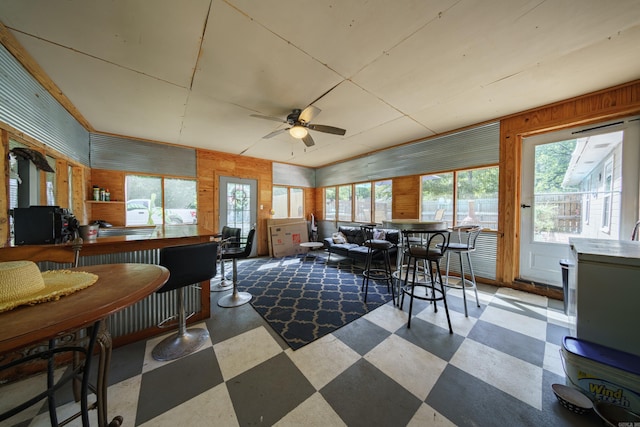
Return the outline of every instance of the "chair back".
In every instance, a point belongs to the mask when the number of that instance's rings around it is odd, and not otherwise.
[[[371,224],[360,225],[360,230],[361,230],[364,242],[369,241],[367,240],[371,240],[375,237],[373,237],[375,225]]]
[[[236,248],[231,248],[223,247],[221,254],[221,259],[229,259],[248,258],[250,255],[252,250],[255,233],[255,228],[252,228],[249,232],[247,236],[246,242],[244,247]]]
[[[240,240],[241,228],[229,227],[225,225],[222,229],[221,236],[221,244],[225,247],[240,247]]]
[[[450,233],[448,230],[437,230],[439,231],[429,230],[411,229],[409,230],[402,230],[403,240],[406,245],[405,254],[412,257],[430,260],[436,260],[443,257],[449,245]]]
[[[157,292],[162,293],[193,284],[209,280],[216,275],[216,260],[218,248],[218,242],[206,242],[199,244],[165,247],[160,250],[160,260],[159,264],[167,268],[170,272],[170,276],[167,282]]]
[[[248,234],[246,242],[244,249],[239,257],[242,258],[246,258],[250,256],[252,250],[255,233],[255,228],[251,228]]]
[[[445,209],[437,209],[434,215],[434,220],[439,221],[441,221],[444,217]]]
[[[467,250],[471,251],[475,250],[476,241],[481,231],[481,227],[478,225],[462,225],[460,226],[451,227],[453,231],[457,232],[458,237],[458,241],[462,244],[466,244]]]

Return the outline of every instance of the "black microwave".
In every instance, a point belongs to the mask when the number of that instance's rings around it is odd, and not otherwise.
[[[46,244],[63,243],[73,239],[74,231],[77,230],[77,221],[73,215],[66,209],[61,208],[57,206],[31,206],[27,208],[14,208],[12,213],[13,217],[14,241],[14,245],[37,244]]]

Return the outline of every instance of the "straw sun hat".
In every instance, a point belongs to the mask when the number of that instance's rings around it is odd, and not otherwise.
[[[0,262],[0,312],[10,310],[21,305],[30,305],[58,299],[63,296],[91,286],[97,281],[98,276],[92,273],[64,270],[54,270],[41,273],[37,265],[31,261],[11,261],[9,262]]]

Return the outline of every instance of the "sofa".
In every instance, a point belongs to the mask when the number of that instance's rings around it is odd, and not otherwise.
[[[363,245],[366,239],[363,229],[359,226],[351,226],[341,225],[336,233],[323,239],[324,246],[329,254],[328,261],[330,260],[332,254],[334,254],[351,259],[355,262],[361,261],[365,261],[369,248]],[[387,240],[395,245],[389,251],[390,257],[394,257],[397,251],[397,245],[399,241],[400,231],[395,229],[372,228],[371,233],[373,238]],[[382,252],[378,249],[373,249],[372,260],[382,259]]]

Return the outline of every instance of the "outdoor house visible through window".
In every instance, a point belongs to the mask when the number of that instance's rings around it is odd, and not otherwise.
[[[147,225],[159,225],[163,224],[172,225],[197,224],[197,204],[196,181],[192,179],[169,178],[152,176],[126,175],[126,226]]]
[[[603,193],[602,220],[602,230],[607,233],[610,232],[612,207],[612,198],[614,189],[613,182],[613,156],[606,160],[604,168]]]

